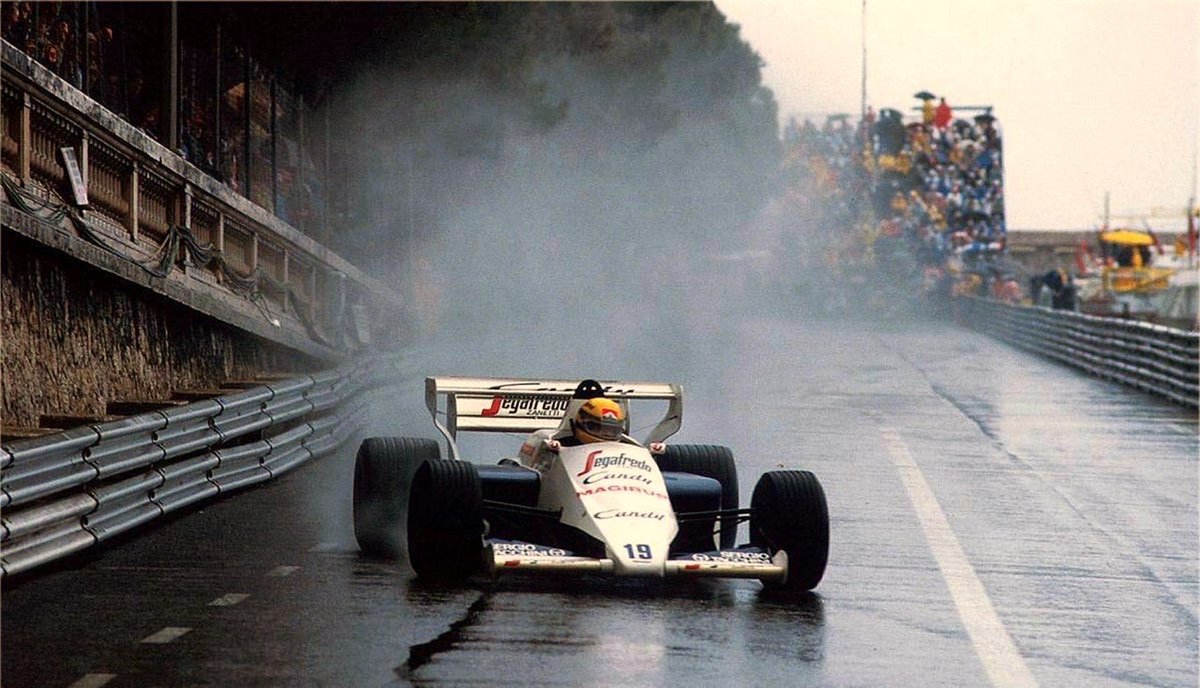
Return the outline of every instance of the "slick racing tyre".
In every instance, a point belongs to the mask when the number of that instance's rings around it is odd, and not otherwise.
[[[410,564],[419,578],[434,580],[459,580],[479,571],[482,566],[483,534],[484,530],[481,481],[474,465],[465,461],[431,460],[422,464],[414,476],[408,512],[408,550]]]
[[[739,492],[736,466],[731,450],[727,447],[716,445],[668,444],[665,453],[657,457],[660,470],[665,471],[688,473],[717,480],[721,485],[721,510],[736,510],[739,505]],[[730,549],[736,546],[737,520],[732,519],[722,522],[720,529],[720,549]]]
[[[368,555],[393,558],[401,554],[401,532],[406,480],[424,460],[439,458],[439,447],[436,441],[422,438],[397,438],[376,437],[363,440],[356,457],[353,488],[353,520],[355,536],[361,550]]]
[[[785,550],[788,560],[788,572],[786,581],[767,586],[790,592],[812,590],[822,579],[827,564],[829,544],[829,522],[827,505],[823,489],[815,476],[809,471],[787,470],[766,472],[756,484],[751,501],[751,544],[765,548],[772,556],[780,550]]]

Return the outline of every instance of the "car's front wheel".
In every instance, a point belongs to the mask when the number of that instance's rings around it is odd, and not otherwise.
[[[353,491],[353,520],[355,536],[361,550],[370,556],[395,557],[400,556],[402,518],[407,479],[419,464],[425,460],[439,458],[439,447],[436,441],[423,438],[399,437],[371,437],[361,443],[355,460]]]
[[[720,508],[724,510],[736,510],[739,505],[739,491],[736,464],[731,450],[724,446],[716,445],[668,444],[664,453],[656,459],[660,470],[687,473],[717,480],[721,486],[721,495]],[[719,541],[721,549],[729,549],[736,546],[737,520],[730,519],[722,522],[719,526],[720,535]]]
[[[464,461],[430,460],[421,465],[413,479],[408,515],[408,548],[410,564],[418,577],[436,580],[458,580],[477,572],[482,568],[483,532],[482,488],[479,475],[473,464]]]
[[[828,558],[829,544],[829,519],[825,494],[815,475],[808,471],[787,470],[766,472],[756,484],[751,501],[751,544],[765,548],[772,555],[781,550],[787,553],[788,573],[785,582],[767,585],[790,592],[811,590],[817,586],[824,574]]]

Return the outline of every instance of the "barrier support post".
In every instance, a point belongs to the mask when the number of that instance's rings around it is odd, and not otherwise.
[[[139,198],[140,194],[139,189],[139,180],[140,168],[139,164],[136,160],[131,163],[128,190],[128,196],[127,200],[129,209],[126,221],[126,227],[130,234],[132,240],[136,243],[138,236]]]
[[[19,117],[20,138],[18,152],[18,170],[22,186],[29,186],[32,180],[31,173],[32,120],[32,107],[31,98],[29,92],[23,92],[22,101]]]

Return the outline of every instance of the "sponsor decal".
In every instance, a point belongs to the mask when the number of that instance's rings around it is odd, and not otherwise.
[[[562,549],[526,543],[509,542],[492,544],[494,554],[498,556],[509,556],[540,557],[544,556],[555,557],[570,556],[572,552]]]
[[[517,389],[540,392],[553,392],[566,393],[574,392],[575,387],[558,387],[550,386],[545,383],[537,381],[523,381],[521,382],[506,383],[492,386],[488,388],[494,390]],[[610,385],[602,387],[605,394],[616,395],[625,395],[633,392],[633,388],[621,388]]]
[[[594,470],[600,470],[612,468],[630,468],[650,473],[652,469],[650,462],[629,456],[623,452],[617,456],[599,456],[604,450],[598,450],[587,454],[586,463],[583,470],[576,477],[584,476]]]
[[[761,552],[722,551],[720,552],[696,553],[680,557],[679,560],[702,562],[726,562],[746,564],[772,564],[771,558],[768,554]]]
[[[669,499],[668,495],[662,493],[657,491],[636,485],[615,485],[605,486],[601,485],[587,490],[575,493],[579,497],[591,496],[597,494],[609,492],[621,492],[642,494],[662,499]]]
[[[481,416],[487,417],[520,415],[530,417],[561,417],[565,412],[570,400],[569,398],[555,397],[502,397],[498,396],[493,398],[489,407],[481,411]]]
[[[648,485],[653,485],[654,481],[649,477],[643,474],[629,473],[592,473],[583,478],[581,482],[585,485],[590,485],[604,481],[613,481],[611,480],[637,482]]]
[[[634,511],[614,509],[610,509],[596,512],[593,517],[599,520],[631,518],[660,521],[665,520],[666,515],[662,513],[650,511]]]

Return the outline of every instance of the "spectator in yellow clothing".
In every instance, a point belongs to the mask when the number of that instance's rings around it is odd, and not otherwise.
[[[978,275],[973,273],[969,273],[960,279],[954,282],[952,289],[952,297],[974,295],[982,284],[982,278]]]

